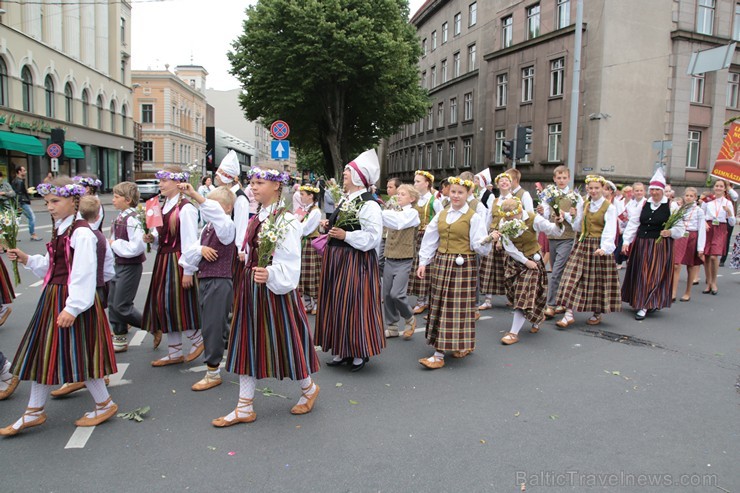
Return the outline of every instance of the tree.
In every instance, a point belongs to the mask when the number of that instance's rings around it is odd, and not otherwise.
[[[303,148],[297,149],[297,168],[300,173],[307,171],[312,172],[318,176],[326,174],[323,159],[323,155],[319,147],[314,147],[312,148]]]
[[[415,28],[408,21],[408,0],[261,0],[248,8],[243,33],[233,44],[228,56],[232,66],[231,72],[244,86],[239,102],[250,120],[261,118],[268,123],[281,118],[291,125],[291,139],[298,148],[319,148],[324,156],[327,176],[336,176],[354,155],[377,144],[381,138],[394,133],[403,125],[419,119],[426,113],[429,104],[426,92],[419,85],[418,60],[422,52]]]

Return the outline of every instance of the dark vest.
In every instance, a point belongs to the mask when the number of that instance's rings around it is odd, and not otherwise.
[[[46,245],[51,264],[50,266],[51,274],[48,284],[64,285],[68,283],[69,275],[72,262],[73,251],[69,245],[70,238],[66,229],[63,234],[58,236]],[[69,253],[69,258],[66,257]]]
[[[359,221],[355,221],[355,222],[343,225],[341,228],[345,231],[355,231],[363,229]],[[358,203],[362,202],[375,201],[371,192],[366,192],[355,198],[354,202]],[[332,238],[328,241],[330,246],[345,247],[351,248],[351,245],[342,240]],[[336,221],[340,211],[339,203],[335,210],[331,215],[329,219],[329,229],[331,229]]]
[[[106,244],[107,240],[102,232],[91,228],[88,222],[87,226],[83,225],[79,225],[82,227],[89,227],[96,237],[97,241],[96,249],[97,257],[97,271],[96,286],[101,287],[105,286],[104,275],[104,268],[106,253]]]
[[[115,238],[128,242],[130,240],[128,235],[127,224],[129,218],[136,216],[136,213],[132,211],[128,211],[121,214],[113,221],[113,229]],[[146,259],[144,252],[135,257],[129,258],[119,256],[114,253],[115,263],[119,265],[136,264],[142,264]]]
[[[246,260],[246,268],[247,272],[253,268],[258,266],[258,262],[259,258],[258,253],[258,236],[262,223],[259,219],[259,215],[257,214],[250,219],[243,244],[243,249],[248,249],[249,253]]]
[[[181,211],[181,209],[190,203],[184,199],[179,206],[175,206],[163,216],[163,226],[157,228],[159,241],[158,252],[167,253],[181,252],[180,227],[179,217],[174,228],[170,228],[170,224],[171,216],[177,211]]]
[[[640,216],[640,224],[637,233],[637,238],[646,238],[657,239],[663,229],[663,225],[671,215],[669,201],[662,204],[654,211],[650,205],[650,201],[646,201],[642,209]]]
[[[494,194],[489,190],[486,190],[482,196],[481,198],[481,202],[487,209],[488,207],[488,201],[490,196]]]
[[[204,259],[200,260],[198,278],[232,278],[234,257],[236,253],[236,249],[233,243],[225,245],[220,241],[213,226],[209,222],[203,230],[201,234],[200,245],[212,248],[217,251],[218,259],[213,262],[209,262]]]

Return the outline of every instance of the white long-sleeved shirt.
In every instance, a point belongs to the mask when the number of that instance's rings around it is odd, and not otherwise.
[[[144,253],[146,248],[143,238],[144,233],[139,221],[134,215],[127,219],[126,225],[129,241],[119,239],[115,237],[115,228],[111,228],[111,233],[110,237],[113,241],[111,248],[114,254],[124,258],[133,258]],[[132,211],[135,212],[134,208],[129,208],[119,214],[119,218],[124,215]]]
[[[440,238],[439,233],[439,214],[437,214],[427,226],[423,238],[419,254],[420,264],[424,266],[429,265],[434,258],[438,247]],[[485,224],[485,220],[476,213],[472,215],[470,223],[469,234],[470,249],[483,256],[490,254],[491,242],[481,245],[481,240],[486,236],[487,232]],[[461,209],[457,210],[450,206],[447,212],[446,223],[449,225],[455,222],[470,209],[466,202]]]
[[[563,227],[557,223],[552,223],[539,215],[535,214],[534,219],[533,228],[536,233],[545,233],[546,235],[556,237],[562,235],[563,231]],[[508,237],[502,235],[501,239],[504,249],[509,256],[520,263],[524,264],[529,260],[514,244]],[[522,220],[525,221],[529,219],[529,214],[526,210],[522,212]]]
[[[227,245],[234,243],[235,239],[235,226],[234,222],[229,215],[225,213],[220,203],[207,199],[199,208],[202,219],[212,226],[219,240],[222,244]],[[182,257],[185,257],[187,264],[198,267],[202,259],[202,245],[200,241],[196,244],[192,244],[182,248]],[[204,228],[199,238],[202,239]]]
[[[361,226],[361,230],[351,231],[347,231],[344,241],[354,248],[361,251],[368,251],[379,248],[381,242],[383,222],[382,210],[377,202],[373,201],[365,201],[359,211],[359,219]],[[347,199],[351,201],[365,193],[365,189],[350,193]]]
[[[417,204],[420,208],[424,207],[432,197],[432,192],[428,192],[418,198]],[[443,208],[442,201],[435,199],[432,206],[434,210],[435,215],[439,213]]]
[[[239,253],[243,252],[242,246],[248,225],[250,210],[250,204],[248,196],[237,196],[234,206],[234,217],[233,221],[236,229],[236,243]],[[240,189],[240,185],[238,183],[231,187],[231,191],[236,194],[236,192]],[[246,191],[244,195],[248,195]]]
[[[644,197],[638,201],[634,198],[625,205],[625,209],[628,217],[627,221],[624,221],[624,228],[626,228],[627,224],[632,216],[635,215],[639,216],[647,198]]]
[[[198,229],[198,214],[197,210],[191,203],[187,202],[182,208],[179,213],[179,234],[180,238],[181,252],[195,244],[199,244]],[[198,266],[189,264],[182,254],[178,263],[183,269],[185,275],[192,275],[198,270]],[[167,214],[173,207],[177,206],[179,199],[179,195],[175,195],[174,197],[167,199],[162,210],[163,215]],[[159,240],[155,230],[153,231],[155,238],[155,246]],[[167,223],[162,227],[170,227]],[[186,201],[187,197],[182,199]]]
[[[528,191],[524,191],[521,200],[523,208],[527,213],[533,214],[534,212],[533,200],[531,195]],[[517,186],[516,188],[511,190],[511,194],[514,195],[521,189],[521,186]]]
[[[614,204],[610,204],[607,209],[604,219],[605,222],[600,241],[600,249],[604,250],[606,254],[612,254],[616,248],[615,242],[617,231],[617,209]],[[584,210],[585,204],[582,202],[577,205],[577,214],[574,223],[572,224],[574,231],[581,231],[585,214]],[[596,213],[603,205],[606,198],[602,197],[597,200],[589,203],[589,209],[590,213]]]
[[[313,204],[307,206],[301,205],[301,208],[308,212],[304,218],[301,222],[302,230],[302,236],[308,236],[315,232],[318,228],[322,218],[321,210]]]
[[[704,212],[700,206],[695,203],[693,207],[684,214],[683,219],[686,234],[695,230],[698,234],[697,239],[697,251],[703,253],[706,241],[706,229]]]
[[[709,202],[703,203],[702,208],[704,212],[705,221],[710,222],[717,220],[721,223],[727,223],[731,226],[735,226],[736,220],[734,214],[728,214],[724,209],[725,205],[733,212],[733,205],[727,198],[721,197]]]
[[[490,215],[490,211],[479,199],[476,208],[475,212],[483,221],[487,229],[489,223],[488,216]],[[472,200],[476,198],[472,193],[467,198],[467,205],[469,205]]]
[[[623,245],[628,245],[633,242],[637,234],[640,224],[640,218],[642,209],[641,208],[631,212],[629,220],[623,235]],[[676,239],[681,238],[685,232],[683,221],[678,221],[674,227],[670,229],[671,233],[671,238]],[[647,204],[644,206],[648,206],[655,211],[662,204],[668,202],[668,199],[664,196],[660,202],[656,204],[651,200],[647,200]],[[673,202],[670,206],[672,212],[678,209],[678,206]]]
[[[418,212],[409,204],[398,210],[382,210],[383,226],[389,229],[396,230],[401,230],[421,225]]]

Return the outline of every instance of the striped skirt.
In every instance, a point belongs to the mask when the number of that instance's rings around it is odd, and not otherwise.
[[[197,276],[193,276],[194,286],[186,290],[182,286],[183,268],[177,264],[181,254],[179,252],[167,253],[158,252],[155,259],[151,282],[143,312],[142,323],[142,329],[153,333],[159,331],[166,333],[200,329],[200,321],[197,282]]]
[[[547,288],[548,284],[546,270],[542,260],[536,261],[537,269],[529,269],[523,264],[513,259],[507,255],[505,263],[505,270],[506,292],[508,300],[512,305],[514,310],[519,310],[523,311],[526,319],[533,324],[540,324],[544,319],[544,311],[546,307]]]
[[[319,290],[315,335],[316,344],[321,346],[324,351],[331,351],[332,355],[344,357],[371,357],[380,354],[386,343],[384,333],[381,306],[381,292],[376,250],[365,252],[349,247],[327,245],[323,256]]]
[[[229,340],[226,367],[227,371],[242,375],[248,375],[257,379],[270,378],[300,380],[319,370],[319,363],[314,347],[307,318],[303,304],[296,289],[284,295],[275,295],[263,284],[258,284],[253,281],[253,273],[248,273],[248,279],[237,291]]]
[[[658,309],[671,307],[673,272],[673,239],[665,238],[658,244],[654,238],[637,238],[630,247],[629,258],[622,287],[622,300],[630,305],[635,309]]]
[[[7,270],[4,262],[0,257],[0,304],[11,304],[15,296],[13,285],[10,278],[8,270]]]
[[[43,290],[38,304],[16,354],[11,371],[22,380],[28,380],[47,385],[54,385],[98,379],[117,372],[115,359],[108,320],[97,296],[92,307],[76,317],[71,328],[58,328],[57,323],[58,314],[64,309],[68,293],[68,285],[48,284]]]
[[[494,246],[490,254],[481,258],[481,263],[479,277],[479,282],[480,292],[485,295],[505,295],[506,291],[504,266],[506,254],[503,249],[498,249]]]
[[[592,253],[600,248],[601,238],[586,238],[581,242],[576,242],[564,270],[557,295],[557,304],[577,312],[607,313],[621,311],[621,296],[619,280],[614,255],[597,256]]]
[[[310,239],[304,238],[303,243],[301,257],[301,273],[298,288],[302,295],[310,297],[314,299],[318,297],[320,274],[321,270],[321,258],[316,250],[311,244]]]
[[[674,264],[693,266],[703,265],[703,263],[699,257],[697,249],[698,237],[698,231],[690,231],[688,237],[684,237],[674,240],[673,250],[674,248]]]
[[[726,223],[721,223],[715,226],[711,221],[707,221],[709,228],[706,234],[706,239],[704,251],[705,255],[711,255],[722,256],[727,253],[727,241],[729,230]]]
[[[245,262],[239,260],[238,253],[235,253],[232,268],[232,277],[235,300],[236,302],[236,294],[239,286],[244,282],[245,272]]]
[[[475,325],[477,266],[476,254],[462,255],[464,262],[462,266],[458,266],[455,261],[458,255],[437,253],[434,260],[435,268],[424,275],[431,278],[430,305],[429,317],[426,332],[426,337],[429,344],[439,351],[458,351],[475,349]]]
[[[430,284],[431,274],[430,269],[434,263],[427,266],[425,278],[420,280],[416,275],[416,272],[419,266],[419,253],[424,234],[424,231],[419,230],[417,234],[417,240],[415,252],[413,259],[411,273],[408,286],[407,294],[411,296],[415,296],[422,299],[428,299],[430,290]]]

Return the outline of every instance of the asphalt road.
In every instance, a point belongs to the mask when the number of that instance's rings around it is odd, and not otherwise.
[[[498,343],[512,319],[500,297],[479,322],[476,353],[463,360],[448,359],[445,369],[427,371],[416,360],[431,353],[420,331],[411,341],[389,340],[387,349],[361,372],[353,375],[345,368],[323,367],[315,377],[322,390],[313,413],[294,417],[288,412],[300,395],[296,382],[263,380],[257,386],[287,397],[256,395],[257,422],[225,429],[214,429],[209,421],[234,409],[238,395],[237,377],[226,373],[223,386],[198,394],[189,387],[202,376],[203,362],[156,369],[148,364],[165,353],[151,349],[151,336],[129,335],[141,344],[118,356],[119,370],[109,390],[123,412],[150,405],[151,409],[142,423],[115,418],[87,433],[74,427],[74,420],[93,407],[86,390],[47,404],[48,423],[0,442],[0,492],[281,491],[360,492],[501,492],[530,491],[740,491],[740,386],[740,323],[737,315],[740,273],[722,268],[718,296],[703,295],[696,285],[691,303],[679,303],[638,323],[630,310],[606,316],[598,331],[587,330],[583,314],[567,331],[556,330],[553,320],[544,324],[539,334],[523,333],[519,344],[506,348]],[[13,313],[0,331],[0,349],[12,358],[34,309],[41,289],[39,280],[24,270]],[[23,413],[31,387],[23,382],[12,398],[0,403],[0,427],[11,423]],[[150,254],[136,303],[143,307],[154,257]],[[48,214],[38,213],[39,232],[47,241],[51,233]],[[30,253],[42,253],[44,243],[31,243],[24,232],[20,246]],[[108,222],[115,213],[106,206]]]

